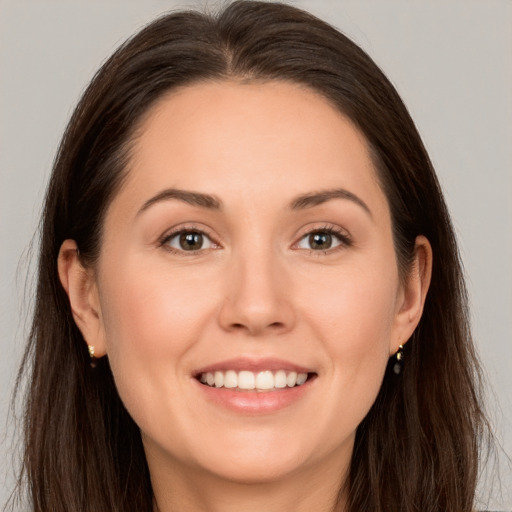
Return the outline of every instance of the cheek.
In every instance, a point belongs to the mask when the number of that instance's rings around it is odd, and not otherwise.
[[[387,269],[387,273],[381,272],[377,265],[373,268],[354,269],[350,272],[338,273],[315,299],[304,303],[303,314],[308,318],[313,332],[320,336],[324,349],[328,355],[333,396],[339,397],[338,407],[329,414],[337,415],[340,422],[353,421],[356,425],[363,419],[373,403],[380,388],[389,356],[390,344],[392,340],[396,306],[398,279],[397,274]],[[347,424],[348,429],[356,426]]]
[[[179,348],[182,338],[194,328],[198,326],[198,321],[203,310],[209,307],[207,293],[202,289],[193,274],[176,271],[170,272],[166,265],[157,263],[149,265],[141,258],[132,258],[132,261],[120,262],[103,281],[102,295],[105,299],[102,303],[103,318],[107,333],[107,342],[111,351],[122,345],[132,350],[146,352],[166,347],[170,350]]]
[[[209,295],[190,274],[175,270],[171,273],[166,265],[155,262],[150,266],[142,258],[134,257],[125,261],[116,259],[116,265],[105,270],[100,295],[108,357],[120,393],[124,400],[127,394],[142,394],[147,397],[158,396],[159,390],[167,388],[170,382],[176,379],[179,369],[176,364],[193,346],[206,321],[213,315],[213,307]]]
[[[357,266],[345,270],[333,272],[322,280],[324,284],[321,288],[316,281],[316,293],[306,292],[314,288],[315,282],[306,283],[303,295],[307,298],[302,303],[302,311],[315,325],[315,330],[323,334],[325,343],[329,345],[329,352],[335,356],[353,352],[361,355],[378,347],[386,345],[384,351],[387,355],[389,348],[387,344],[390,338],[395,317],[398,285],[398,276],[393,266],[384,267],[376,262],[375,265]]]

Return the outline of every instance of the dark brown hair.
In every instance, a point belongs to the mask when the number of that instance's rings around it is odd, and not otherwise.
[[[76,240],[83,264],[93,266],[98,256],[103,218],[110,201],[122,184],[136,128],[143,115],[166,92],[193,82],[217,80],[260,81],[279,80],[303,84],[321,94],[358,126],[369,144],[379,179],[390,206],[397,257],[402,277],[409,271],[416,235],[425,235],[432,245],[434,257],[433,276],[422,319],[405,350],[405,368],[399,377],[387,371],[378,398],[357,431],[349,478],[349,511],[464,512],[472,511],[478,470],[478,448],[487,424],[481,409],[479,369],[469,330],[466,293],[452,227],[432,165],[410,116],[392,85],[369,57],[344,35],[306,12],[278,3],[235,1],[215,16],[191,12],[170,13],[153,22],[120,47],[96,74],[74,112],[61,143],[48,188],[41,231],[37,294],[33,324],[20,376],[30,372],[24,419],[24,452],[22,480],[28,485],[28,492],[34,511],[152,511],[152,490],[139,430],[124,408],[117,393],[106,357],[94,370],[90,368],[86,345],[72,317],[69,302],[57,274],[57,255],[64,239]]]

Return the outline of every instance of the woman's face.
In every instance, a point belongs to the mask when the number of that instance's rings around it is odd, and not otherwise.
[[[389,356],[412,334],[410,294],[400,283],[392,237],[389,207],[378,182],[364,139],[352,123],[312,90],[288,83],[240,84],[227,81],[190,85],[165,97],[146,115],[134,147],[126,181],[106,213],[101,253],[95,273],[90,302],[96,318],[82,332],[99,355],[107,353],[121,399],[141,430],[150,470],[208,475],[239,481],[255,482],[322,468],[341,476],[350,458],[356,429],[376,398]]]

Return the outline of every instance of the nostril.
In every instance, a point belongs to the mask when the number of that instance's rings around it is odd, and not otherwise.
[[[285,323],[281,322],[274,322],[267,325],[257,325],[248,323],[246,326],[246,324],[237,322],[238,323],[232,323],[230,326],[231,329],[236,331],[245,330],[249,331],[252,334],[256,334],[262,331],[268,330],[272,331],[276,331],[281,330],[285,328]]]

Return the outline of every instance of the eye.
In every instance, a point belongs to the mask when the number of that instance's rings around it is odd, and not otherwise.
[[[326,229],[316,230],[308,233],[300,239],[296,246],[297,248],[315,251],[327,251],[342,246],[346,246],[350,245],[350,241],[347,236],[330,228]]]
[[[177,251],[183,251],[190,252],[208,249],[216,247],[216,246],[206,234],[200,231],[190,230],[182,230],[168,236],[162,241],[162,245],[168,246],[170,248]]]

